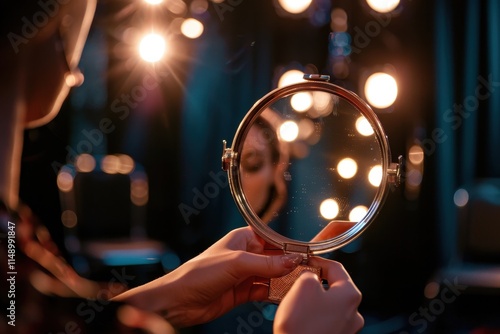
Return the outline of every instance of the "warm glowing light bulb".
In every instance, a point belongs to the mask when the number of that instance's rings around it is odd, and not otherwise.
[[[106,155],[101,161],[101,170],[109,174],[117,174],[120,166],[120,162],[118,157],[114,155]]]
[[[79,155],[76,160],[75,165],[78,171],[83,172],[89,172],[93,171],[96,165],[96,162],[93,156],[89,155],[91,154],[84,153],[84,154]]]
[[[66,210],[62,212],[61,216],[61,220],[63,225],[68,228],[72,228],[76,226],[77,224],[77,216],[75,212],[71,210]]]
[[[297,124],[293,121],[285,121],[279,128],[279,133],[281,138],[285,141],[290,142],[294,141],[297,137],[299,132],[299,128]]]
[[[163,2],[163,0],[143,0],[147,3],[152,4],[150,5],[155,5],[159,4]]]
[[[390,12],[396,8],[399,4],[401,0],[366,0],[368,5],[374,10],[380,13],[386,13]]]
[[[344,9],[338,8],[334,8],[336,9],[333,9],[330,16],[331,16],[331,21],[330,25],[333,32],[343,32],[347,31],[348,23],[348,17],[347,13]]]
[[[59,189],[64,192],[68,192],[72,190],[73,188],[73,177],[69,172],[63,171],[58,174],[57,179],[57,184]]]
[[[349,216],[349,221],[354,222],[358,222],[362,220],[365,216],[368,210],[367,207],[360,205],[361,206],[357,206],[350,211]]]
[[[166,43],[164,38],[160,35],[152,33],[145,36],[141,41],[139,47],[139,51],[141,56],[145,61],[152,62],[156,62],[160,60],[163,56],[166,50]]]
[[[312,1],[313,0],[279,0],[278,2],[283,9],[289,13],[294,14],[298,14],[304,12],[310,5]]]
[[[289,70],[282,74],[278,82],[278,88],[279,88],[290,85],[295,83],[304,82],[305,80],[304,78],[303,80],[304,72],[297,70]]]
[[[361,135],[365,136],[369,136],[373,134],[375,132],[374,131],[371,125],[368,121],[364,116],[360,116],[356,121],[355,125],[356,129]]]
[[[318,117],[321,116],[327,116],[332,110],[331,105],[332,107],[333,100],[332,95],[329,93],[324,92],[320,91],[314,91],[313,94],[313,104],[315,109],[315,113]]]
[[[203,24],[199,21],[193,18],[189,18],[185,20],[184,21],[181,26],[181,30],[182,34],[191,39],[194,39],[200,37],[204,30],[204,28]]]
[[[133,159],[129,156],[124,154],[119,154],[121,155],[117,155],[117,156],[119,163],[117,168],[117,172],[121,174],[129,174],[133,171],[135,167],[135,163]]]
[[[377,165],[373,167],[372,167],[370,171],[369,170],[368,179],[370,183],[370,184],[376,187],[380,186],[380,185],[382,178],[382,167],[381,165]]]
[[[320,214],[326,219],[332,219],[336,218],[339,213],[339,206],[336,200],[332,199],[325,199],[320,205]]]
[[[301,92],[293,95],[290,101],[290,103],[293,109],[298,112],[304,112],[308,110],[312,106],[313,102],[311,94],[307,92]]]
[[[131,200],[135,205],[140,206],[147,204],[149,197],[148,181],[144,178],[136,178],[132,180],[131,185],[131,191],[130,196]]]
[[[421,147],[418,145],[412,145],[409,150],[408,159],[412,164],[417,165],[423,163],[424,157],[424,153],[422,147]]]
[[[396,80],[390,75],[386,73],[379,72],[373,74],[367,79],[365,84],[364,91],[366,98],[371,105],[378,108],[386,108],[392,105],[395,101],[397,97],[398,93],[398,88]]]
[[[349,179],[353,177],[357,172],[357,164],[353,159],[349,158],[344,158],[339,162],[337,166],[337,170],[339,174],[342,178]]]

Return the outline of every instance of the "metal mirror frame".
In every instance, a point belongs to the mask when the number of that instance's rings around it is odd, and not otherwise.
[[[226,141],[223,142],[223,154],[222,159],[223,169],[227,171],[231,193],[239,209],[245,220],[259,236],[269,243],[282,249],[286,252],[292,252],[303,253],[307,255],[321,254],[335,250],[349,243],[359,236],[374,220],[378,214],[387,196],[390,183],[399,186],[402,160],[401,156],[398,163],[391,163],[391,154],[388,139],[378,118],[369,105],[356,94],[344,88],[325,81],[324,76],[316,76],[320,79],[308,79],[310,80],[275,89],[265,95],[252,106],[241,122],[234,136],[231,149],[226,147]],[[343,98],[356,107],[371,125],[378,140],[382,157],[382,179],[374,198],[365,216],[347,231],[333,238],[317,242],[307,242],[291,239],[280,234],[273,230],[258,217],[247,201],[244,194],[239,173],[239,154],[248,131],[262,111],[280,99],[302,91],[320,91],[332,94]]]

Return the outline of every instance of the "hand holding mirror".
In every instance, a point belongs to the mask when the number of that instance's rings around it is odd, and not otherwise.
[[[375,219],[391,186],[398,186],[401,178],[402,158],[392,163],[389,143],[379,120],[368,104],[352,92],[328,82],[329,77],[321,75],[304,75],[306,81],[273,90],[256,102],[243,119],[234,137],[231,148],[227,148],[224,140],[222,161],[223,169],[227,171],[232,195],[243,217],[256,233],[270,244],[287,253],[300,253],[303,257],[303,265],[285,277],[271,280],[270,289],[270,300],[279,301],[302,270],[317,270],[307,265],[307,257],[332,251],[346,245],[360,235]]]

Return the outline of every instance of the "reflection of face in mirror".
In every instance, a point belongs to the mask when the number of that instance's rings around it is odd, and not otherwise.
[[[243,144],[240,162],[240,169],[242,186],[245,191],[245,195],[248,202],[256,214],[266,223],[270,221],[277,213],[283,205],[286,199],[287,191],[284,176],[287,166],[288,157],[286,144],[280,141],[276,133],[276,128],[272,125],[278,116],[273,114],[272,110],[268,110],[261,115],[249,130]]]
[[[285,177],[290,163],[289,158],[289,144],[279,139],[277,133],[279,126],[283,121],[276,113],[269,109],[260,115],[250,128],[245,138],[241,154],[240,167],[242,185],[248,203],[265,224],[269,223],[277,217],[287,202],[288,186]],[[355,222],[332,220],[309,241],[317,242],[333,238],[345,232],[354,226]]]
[[[253,215],[258,216],[265,227],[289,239],[304,242],[319,242],[332,239],[350,230],[366,216],[375,200],[382,176],[382,156],[379,138],[373,126],[358,108],[346,99],[333,94],[316,91],[288,95],[276,100],[252,119],[245,132],[239,148],[239,173],[241,188],[247,204]],[[296,97],[309,96],[307,108],[297,102]]]

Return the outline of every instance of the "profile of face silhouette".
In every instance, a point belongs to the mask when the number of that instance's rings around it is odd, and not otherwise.
[[[268,110],[261,115],[252,125],[248,131],[244,140],[241,152],[240,161],[240,173],[243,191],[248,203],[256,214],[266,223],[272,220],[283,206],[286,200],[287,193],[285,177],[285,173],[288,166],[288,154],[286,144],[281,141],[278,136],[276,127],[269,118],[273,111]]]
[[[82,76],[76,71],[83,49],[96,10],[96,0],[74,1],[65,2],[53,1],[38,1],[23,0],[3,2],[0,7],[2,13],[9,13],[0,24],[1,34],[6,37],[0,43],[0,54],[2,58],[0,88],[5,95],[1,100],[16,99],[15,105],[22,105],[25,116],[24,123],[29,128],[44,125],[56,116],[71,87],[82,82]]]

